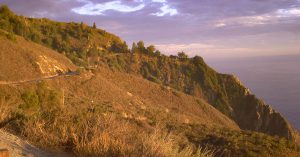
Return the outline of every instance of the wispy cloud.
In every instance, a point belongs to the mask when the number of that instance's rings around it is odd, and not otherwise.
[[[163,51],[164,53],[171,54],[176,54],[178,52],[183,51],[189,53],[193,53],[205,50],[214,48],[214,45],[201,43],[193,43],[189,44],[157,44],[155,45],[158,49]]]
[[[293,17],[297,16],[295,17],[300,17],[300,8],[291,8],[287,9],[281,9],[277,10],[276,14],[277,13],[279,17]]]
[[[151,15],[159,16],[163,16],[168,15],[173,16],[178,14],[178,11],[175,9],[170,7],[169,5],[165,4],[160,8],[160,12],[154,13]]]
[[[300,8],[289,8],[287,9],[279,9],[274,12],[264,14],[260,15],[248,16],[244,16],[229,18],[227,18],[215,21],[214,26],[214,27],[221,28],[219,27],[234,26],[239,25],[244,26],[248,26],[248,27],[260,25],[276,23],[283,22],[287,20],[293,19],[299,17],[300,17]]]
[[[172,7],[168,4],[167,0],[148,0],[150,1],[142,0],[133,0],[133,3],[138,4],[135,6],[127,5],[128,2],[120,0],[111,1],[107,2],[99,3],[95,3],[89,0],[76,0],[79,2],[84,3],[84,5],[79,7],[73,8],[72,11],[78,14],[85,15],[105,15],[106,10],[107,11],[112,10],[119,12],[125,12],[125,13],[138,11],[144,9],[148,4],[153,3],[160,3],[159,11],[154,13],[152,13],[149,15],[160,16],[158,17],[165,16],[173,16],[178,14],[178,10]]]
[[[152,2],[159,3],[166,3],[168,1],[164,0],[152,0]]]
[[[102,3],[98,3],[96,4],[90,1],[86,0],[80,0],[78,1],[82,2],[86,4],[82,6],[77,8],[73,8],[72,11],[79,14],[84,15],[104,15],[105,12],[109,10],[112,10],[120,12],[134,12],[142,9],[146,6],[142,3],[134,7],[129,6],[124,4],[120,1],[119,0]]]
[[[167,15],[172,16],[179,14],[178,13],[177,9],[173,8],[168,4],[166,0],[152,0],[152,2],[161,3],[164,5],[160,7],[160,11],[155,13],[152,13],[152,15],[159,16],[163,16]]]

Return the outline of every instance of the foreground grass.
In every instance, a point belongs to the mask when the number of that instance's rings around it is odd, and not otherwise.
[[[0,124],[7,129],[21,136],[39,146],[44,148],[70,152],[74,155],[79,156],[102,156],[106,157],[117,156],[141,156],[150,157],[154,156],[163,157],[208,157],[213,156],[213,152],[209,150],[198,148],[186,142],[182,142],[179,135],[168,132],[161,127],[155,127],[147,129],[141,127],[134,123],[127,121],[115,113],[104,114],[98,113],[92,110],[75,110],[70,106],[63,105],[61,92],[50,87],[44,83],[40,83],[36,88],[27,90],[21,94],[22,102],[16,106],[14,101],[8,101],[7,97],[1,97],[0,106]]]

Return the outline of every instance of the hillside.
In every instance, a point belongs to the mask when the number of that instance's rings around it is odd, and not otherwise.
[[[1,59],[0,66],[0,81],[18,81],[27,80],[49,76],[57,75],[59,73],[64,73],[70,70],[76,70],[76,67],[65,57],[63,57],[56,52],[34,43],[30,43],[22,38],[18,37],[15,42],[6,39],[5,32],[1,32],[4,34],[0,36],[0,61]]]
[[[189,58],[182,53],[177,56],[164,56],[152,46],[145,47],[143,42],[136,43],[129,52],[126,44],[116,36],[83,24],[55,22],[45,19],[34,19],[18,16],[13,13],[6,7],[0,7],[0,60],[0,127],[25,139],[40,147],[47,149],[67,152],[77,156],[196,156],[213,154],[219,156],[299,156],[300,150],[299,145],[295,143],[296,133],[290,125],[282,116],[252,94],[234,76],[218,73],[205,64],[204,60],[200,57]],[[79,30],[86,32],[85,36],[72,36],[72,32],[78,34]],[[54,44],[47,44],[46,40],[55,40],[56,36],[59,40]],[[50,34],[43,31],[44,27],[51,28]],[[62,75],[77,70],[76,75]],[[38,34],[40,40],[35,40],[34,34]],[[37,80],[27,82],[23,80]]]
[[[168,124],[173,124],[177,126],[178,124],[187,123],[206,125],[210,128],[225,128],[233,130],[239,130],[239,128],[234,122],[202,100],[153,83],[136,76],[112,71],[107,67],[101,67],[98,72],[91,73],[86,71],[79,75],[67,77],[60,77],[42,81],[23,83],[17,85],[0,85],[1,111],[0,126],[5,128],[40,146],[48,148],[59,149],[66,147],[74,147],[68,143],[68,140],[77,140],[70,134],[64,135],[54,130],[68,129],[75,127],[77,136],[81,137],[83,132],[79,129],[88,121],[93,121],[99,118],[113,117],[120,120],[114,120],[115,125],[125,126],[132,129],[129,131],[139,130],[145,132],[150,132],[159,125],[164,126]],[[3,49],[2,53],[9,54],[16,54],[31,53],[30,56],[39,56],[40,49],[34,49],[26,50],[26,46],[34,48],[37,44],[26,41],[19,36],[13,41],[1,37],[5,44],[9,45],[11,49]],[[30,71],[19,71],[19,74],[15,76],[14,67],[9,64],[3,64],[4,71],[0,71],[1,75],[14,76],[15,80],[22,80],[26,76],[30,76]],[[75,67],[66,59],[59,59],[55,65],[62,65],[70,67]],[[33,60],[26,56],[15,56],[29,65]],[[34,72],[39,78],[44,73],[37,67]],[[43,53],[51,50],[47,48],[43,48],[42,55],[47,58],[50,58],[47,53]],[[17,58],[10,57],[5,57],[6,62],[11,62]],[[136,86],[130,86],[134,82],[139,84]],[[170,104],[170,99],[174,100],[174,103]],[[80,145],[76,145],[75,149],[79,149]],[[85,128],[92,131],[94,128]],[[140,92],[145,89],[150,91]],[[23,45],[21,50],[19,45]],[[88,146],[83,146],[83,149]],[[158,94],[164,98],[158,96]]]
[[[124,72],[134,73],[142,76],[147,79],[161,84],[166,85],[191,95],[203,98],[220,111],[232,119],[243,129],[262,132],[290,139],[294,139],[294,130],[286,120],[269,106],[249,92],[234,76],[221,74],[218,73],[206,65],[202,58],[197,56],[193,58],[188,58],[183,52],[180,57],[174,56],[167,57],[163,55],[153,46],[145,47],[143,42],[134,43],[130,52],[126,43],[116,36],[99,29],[88,26],[83,23],[79,24],[73,23],[66,23],[51,21],[47,19],[34,19],[16,15],[6,7],[1,7],[0,12],[0,18],[1,28],[11,33],[20,35],[27,39],[51,48],[64,54],[76,64],[87,67],[96,66],[103,61],[111,67]]]

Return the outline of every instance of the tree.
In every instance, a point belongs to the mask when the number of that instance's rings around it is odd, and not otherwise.
[[[155,53],[156,56],[161,56],[161,52],[158,50],[156,50]]]
[[[145,49],[144,42],[145,41],[139,41],[137,44],[138,48],[142,50],[143,49]]]
[[[144,42],[143,41],[139,41],[137,44],[137,45],[139,52],[144,53],[146,52],[146,47],[145,49]]]
[[[129,52],[128,47],[126,43],[126,42],[121,43],[114,41],[113,42],[110,48],[110,51],[118,53],[125,53]]]
[[[93,24],[93,28],[96,29],[97,27],[95,21]]]
[[[136,52],[137,48],[137,46],[135,42],[133,42],[132,45],[131,52],[134,53]]]
[[[156,49],[154,45],[151,45],[147,47],[148,54],[149,53],[151,54],[154,53]]]
[[[13,14],[10,10],[7,5],[4,5],[0,6],[0,14],[3,14],[1,15],[0,16],[1,17],[2,16],[6,17],[4,16],[12,16]]]
[[[84,29],[84,25],[85,25],[82,21],[80,24],[80,28],[83,29]]]
[[[173,55],[168,56],[172,59],[177,59],[177,56]]]
[[[184,52],[178,52],[178,57],[181,59],[187,59],[188,58],[188,54],[187,56]]]

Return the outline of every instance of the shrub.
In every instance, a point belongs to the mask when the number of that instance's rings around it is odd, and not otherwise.
[[[16,39],[15,35],[11,32],[7,33],[9,34],[6,34],[7,39],[11,40],[12,41],[16,41]]]

